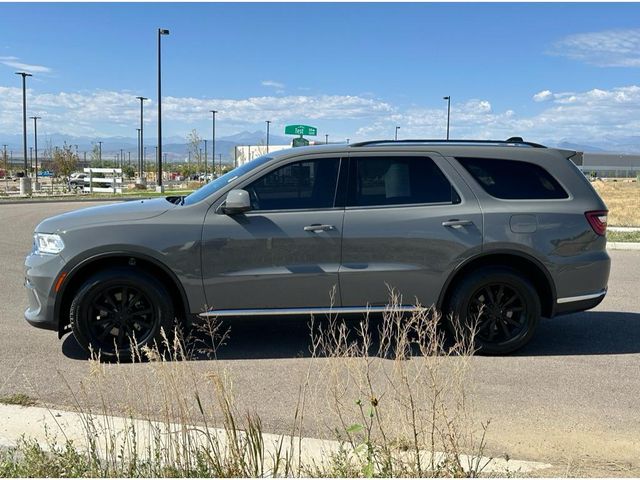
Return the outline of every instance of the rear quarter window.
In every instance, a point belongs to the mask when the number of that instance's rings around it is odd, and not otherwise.
[[[568,194],[555,178],[546,170],[540,166],[532,163],[514,160],[479,158],[457,157],[455,158],[481,186],[489,195],[501,199],[528,199],[532,200],[543,199],[568,199]]]

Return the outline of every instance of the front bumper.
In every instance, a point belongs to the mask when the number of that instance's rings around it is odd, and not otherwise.
[[[58,322],[55,316],[55,296],[54,285],[58,276],[62,271],[65,263],[60,255],[46,255],[33,252],[25,258],[25,280],[24,285],[27,291],[28,305],[24,315],[27,322],[35,327],[58,331]]]

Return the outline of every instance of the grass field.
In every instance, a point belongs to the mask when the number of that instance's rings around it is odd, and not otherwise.
[[[604,201],[609,209],[608,224],[611,226],[640,226],[640,182],[606,181],[597,180],[591,183]]]

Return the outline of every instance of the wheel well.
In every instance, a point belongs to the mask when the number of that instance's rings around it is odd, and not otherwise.
[[[470,261],[457,271],[447,284],[445,292],[440,302],[440,308],[446,308],[453,288],[460,279],[471,272],[483,267],[490,266],[502,266],[515,269],[532,282],[534,287],[538,293],[540,299],[542,315],[546,317],[552,316],[555,299],[555,288],[549,275],[545,272],[541,266],[537,265],[534,261],[515,254],[489,254]]]
[[[102,269],[120,266],[125,266],[142,270],[150,274],[164,285],[171,298],[176,316],[181,321],[188,318],[187,301],[183,294],[181,287],[174,278],[161,267],[149,260],[133,255],[119,255],[115,256],[105,256],[90,261],[82,265],[65,283],[57,312],[59,337],[69,330],[69,310],[75,293],[89,276]]]

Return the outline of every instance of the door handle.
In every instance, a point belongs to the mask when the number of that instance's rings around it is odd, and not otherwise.
[[[304,227],[304,231],[306,231],[310,232],[317,233],[324,231],[330,231],[335,229],[336,228],[332,225],[318,224],[313,224]]]
[[[472,224],[474,223],[470,220],[466,220],[450,219],[452,220],[444,221],[442,222],[442,226],[447,227],[457,228],[458,227],[474,225]]]

